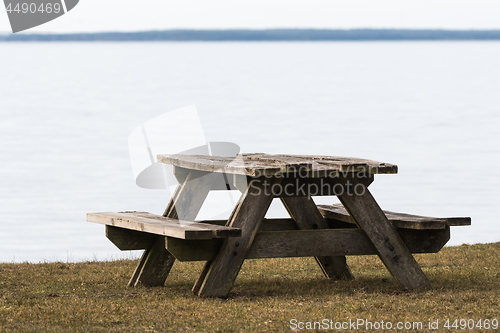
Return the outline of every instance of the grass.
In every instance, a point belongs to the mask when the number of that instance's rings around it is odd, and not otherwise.
[[[0,332],[167,332],[195,331],[218,332],[249,331],[290,331],[290,320],[312,322],[324,319],[340,322],[361,319],[377,322],[423,322],[423,331],[428,331],[428,321],[439,319],[440,331],[449,331],[442,327],[446,319],[500,319],[500,243],[449,247],[436,254],[415,255],[433,286],[432,290],[417,292],[400,291],[397,284],[376,256],[349,257],[348,262],[356,277],[355,281],[331,281],[324,279],[313,258],[300,258],[257,260],[246,261],[228,299],[200,298],[192,295],[190,289],[202,267],[200,262],[176,263],[164,287],[146,288],[128,288],[126,285],[137,261],[127,260],[107,262],[19,264],[0,264]]]

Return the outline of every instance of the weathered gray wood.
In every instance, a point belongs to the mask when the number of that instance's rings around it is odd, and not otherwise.
[[[238,190],[234,184],[236,175],[230,174],[220,173],[214,174],[214,179],[212,187],[210,189],[211,191],[218,190]],[[176,178],[179,183],[183,183],[191,170],[179,167],[174,167],[174,174]]]
[[[398,213],[384,210],[383,212],[394,227],[401,228],[421,230],[428,229],[444,229],[448,226],[463,226],[471,224],[471,217],[459,217],[439,218],[414,215],[403,213]],[[317,205],[322,215],[326,218],[342,221],[348,223],[355,224],[355,221],[341,204],[336,204],[332,205]]]
[[[368,255],[376,255],[378,252],[364,231],[358,228],[352,229],[294,230],[263,232],[258,232],[245,259],[281,258],[288,257],[327,256]],[[193,241],[167,237],[167,249],[180,261],[210,261],[214,259],[223,243],[223,239],[201,240]],[[398,233],[411,253],[436,253],[446,244],[450,237],[449,226],[445,229],[428,230],[397,229]]]
[[[175,237],[185,239],[208,239],[212,238],[212,231],[204,228],[188,228],[187,223],[183,225],[176,219],[172,219],[151,214],[148,217],[146,212],[102,212],[98,213],[87,213],[87,221],[134,230],[146,232],[158,235]]]
[[[290,218],[265,218],[261,224],[258,232],[271,231],[278,231],[295,230],[299,230],[298,226],[294,220]],[[346,228],[358,228],[355,224],[346,223],[341,221],[330,219],[325,218],[329,228],[333,229]],[[198,221],[198,223],[207,223],[217,225],[225,225],[227,222],[227,220],[208,220],[204,221]]]
[[[279,187],[267,190],[277,197],[301,197],[324,196],[334,196],[341,195],[345,189],[344,188],[344,184],[345,180],[355,180],[363,186],[368,187],[374,180],[374,175],[364,175],[367,177],[361,178],[351,175],[347,175],[344,177],[336,176],[321,178],[301,177],[300,173],[294,174],[284,175],[283,179]],[[350,191],[355,191],[351,187]]]
[[[289,171],[299,170],[301,167],[304,171],[304,166],[311,166],[313,170],[324,171],[328,170],[331,171],[336,170],[344,176],[353,172],[366,171],[371,174],[384,173],[397,173],[397,166],[392,164],[379,162],[365,159],[346,157],[320,156],[308,155],[288,155],[284,154],[276,155],[272,155],[260,153],[256,153],[252,154],[244,154],[245,161],[257,161],[267,163],[285,163],[290,166]],[[326,174],[321,174],[317,177],[322,177]]]
[[[180,184],[184,183],[187,177],[192,170],[185,168],[179,167],[175,167],[174,165],[173,170],[173,172],[176,179],[179,184]]]
[[[360,229],[329,229],[325,230],[290,231],[270,232],[259,232],[256,236],[251,248],[247,254],[247,259],[277,258],[288,257],[323,256],[370,255],[377,255],[377,251],[364,231]],[[397,231],[412,254],[413,253],[437,253],[446,244],[450,237],[450,233],[449,228],[441,230],[417,230],[401,229]],[[180,243],[185,241],[178,240]]]
[[[128,286],[133,287],[141,285],[148,287],[155,286],[162,286],[164,283],[175,261],[175,257],[170,254],[166,249],[165,244],[165,236],[157,236],[155,242],[151,248],[145,250],[138,265],[129,281]]]
[[[220,250],[220,246],[216,252],[215,252],[210,256],[210,260],[206,261],[201,272],[192,288],[192,293],[199,296],[199,292],[207,276],[207,275],[210,271],[210,267],[211,267],[213,263],[213,258],[214,260]],[[196,252],[192,252],[190,253],[194,253]]]
[[[153,234],[132,230],[125,229],[117,227],[106,225],[106,237],[116,246],[121,250],[138,250],[151,248],[156,240],[157,236]]]
[[[173,219],[179,219],[179,216],[176,209],[176,203],[180,201],[183,196],[189,199],[189,194],[186,194],[188,192],[189,188],[187,185],[188,184],[187,175],[184,179],[184,182],[180,183],[177,185],[175,190],[163,214],[164,217],[169,217]],[[185,193],[184,195],[183,195],[183,191]]]
[[[264,231],[275,231],[294,230],[298,230],[298,227],[294,220],[290,218],[271,218],[269,219],[265,218],[260,225],[259,232]],[[229,221],[225,220],[208,220],[204,221],[198,221],[198,223],[207,223],[215,225],[224,225]]]
[[[262,175],[275,175],[281,173],[282,170],[279,165],[271,166],[260,163],[247,163],[240,159],[235,159],[226,157],[199,155],[158,155],[158,161],[164,163],[179,167],[206,172],[212,172],[255,176],[258,174],[254,170],[260,170]]]
[[[270,231],[276,231],[295,230],[299,230],[299,229],[296,223],[293,219],[289,218],[271,218],[269,219],[264,219],[260,226],[259,231],[259,232]]]
[[[392,164],[384,163],[364,159],[322,156],[292,155],[245,154],[240,155],[240,158],[200,155],[189,155],[175,154],[173,155],[158,155],[158,161],[164,163],[179,167],[206,172],[211,172],[232,174],[254,176],[275,176],[286,173],[308,172],[313,177],[324,177],[327,175],[345,175],[364,171],[371,174],[384,174],[397,173],[397,166]]]
[[[300,229],[304,230],[323,229],[327,229],[328,225],[318,210],[312,198],[304,197],[283,197],[281,200],[290,216],[294,219]],[[327,278],[332,279],[350,280],[355,278],[347,265],[345,256],[326,256],[322,254],[319,256],[314,257]]]
[[[178,185],[163,215],[165,217],[176,219],[180,217],[188,221],[194,221],[212,185],[211,177],[202,176],[197,172],[190,172],[183,183]],[[150,286],[162,286],[164,283],[175,261],[175,257],[166,250],[165,236],[158,236],[154,246],[144,252],[139,263],[129,282],[129,286],[135,286],[139,285]]]
[[[251,180],[249,176],[243,175],[233,174],[233,186],[242,193],[243,193],[246,191],[249,181]]]
[[[273,198],[273,195],[266,195],[264,188],[267,184],[271,186],[281,181],[281,178],[268,179],[263,178],[253,180],[249,185],[247,189],[238,202],[228,222],[230,227],[241,228],[243,235],[239,238],[226,239],[223,244],[216,258],[208,265],[204,269],[201,276],[205,276],[204,281],[198,281],[192,289],[201,296],[223,296],[227,295],[232,287],[247,253],[251,246],[256,234]]]
[[[186,177],[184,182],[179,184],[170,201],[163,215],[169,217],[185,221],[194,221],[214,182],[216,175],[211,173],[196,171],[191,171]]]
[[[154,234],[184,239],[208,239],[215,238],[238,237],[242,234],[240,229],[204,223],[197,223],[182,221],[145,212],[123,212],[119,213],[111,212],[106,212],[102,213],[87,213],[87,221],[133,230]]]
[[[408,249],[411,253],[436,253],[440,251],[450,239],[450,228],[449,226],[444,229],[415,230],[413,229],[397,229],[397,231],[403,241],[406,245]]]
[[[346,194],[339,196],[339,199],[356,222],[360,228],[364,230],[377,250],[380,258],[391,273],[401,285],[404,289],[415,289],[430,288],[431,286],[429,281],[413,257],[394,227],[389,221],[367,188],[361,195],[350,195]]]
[[[301,171],[296,173],[283,174],[279,176],[282,180],[280,184],[281,186],[274,189],[267,189],[277,197],[293,197],[330,196],[335,196],[341,194],[344,189],[344,183],[346,179],[356,179],[356,181],[367,187],[374,181],[374,174],[346,174],[345,176],[336,174],[332,175],[330,174],[324,177],[310,177]],[[244,193],[248,184],[254,177],[238,175],[234,175],[233,181],[234,187]]]
[[[197,240],[181,240],[176,238],[166,237],[166,248],[177,260],[182,261],[209,261],[213,260],[220,249],[223,243],[223,239]]]

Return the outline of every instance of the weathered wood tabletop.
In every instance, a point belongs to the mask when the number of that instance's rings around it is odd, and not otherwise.
[[[471,218],[455,218],[441,219],[382,211],[368,189],[376,174],[397,174],[397,165],[363,159],[338,157],[297,155],[244,154],[231,157],[174,154],[176,155],[158,155],[158,161],[174,166],[174,173],[179,183],[162,216],[136,212],[88,214],[89,221],[107,224],[108,238],[122,249],[145,248],[144,253],[129,283],[130,286],[142,285],[149,286],[163,285],[175,260],[207,260],[205,265],[192,291],[199,296],[227,296],[245,259],[305,256],[314,256],[325,276],[331,279],[354,279],[344,255],[377,254],[401,286],[406,289],[430,288],[430,283],[411,253],[436,252],[449,240],[451,225],[469,225]],[[242,194],[228,221],[194,221],[210,190],[240,190]],[[264,220],[273,198],[280,198],[291,218]],[[342,205],[315,205],[312,195],[337,195]]]
[[[392,174],[397,173],[397,166],[392,164],[378,162],[364,159],[355,158],[320,156],[296,155],[274,155],[259,153],[252,154],[243,154],[233,157],[225,157],[201,155],[183,155],[179,154],[163,155],[158,155],[158,161],[175,166],[192,170],[252,176],[278,175],[284,173],[293,173],[299,171],[310,171],[337,172],[341,173],[366,171],[372,174]],[[320,178],[325,174],[318,173]],[[318,174],[312,174],[313,177]]]

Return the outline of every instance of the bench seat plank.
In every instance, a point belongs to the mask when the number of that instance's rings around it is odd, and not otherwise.
[[[241,229],[205,223],[198,223],[182,221],[145,212],[134,212],[113,212],[91,213],[87,213],[87,221],[97,223],[154,234],[182,239],[209,239],[216,238],[241,237]]]
[[[384,210],[384,213],[388,219],[396,228],[421,230],[436,229],[444,229],[448,226],[464,226],[471,225],[471,217],[460,217],[440,218],[430,217],[393,212]],[[333,205],[318,205],[318,208],[323,216],[326,218],[337,220],[348,223],[355,224],[354,220],[345,209],[342,204],[335,204]]]

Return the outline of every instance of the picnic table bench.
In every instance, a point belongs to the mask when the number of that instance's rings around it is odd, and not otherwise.
[[[179,184],[162,216],[143,212],[122,212],[88,213],[87,221],[105,224],[107,237],[121,250],[146,250],[129,282],[129,286],[156,286],[163,285],[175,260],[184,261],[207,261],[192,291],[199,296],[227,296],[245,259],[293,257],[314,257],[328,279],[354,279],[346,261],[346,255],[378,255],[391,273],[404,289],[430,288],[430,283],[411,253],[434,253],[439,251],[450,239],[450,226],[471,225],[469,217],[436,218],[382,211],[368,189],[376,174],[397,174],[397,166],[363,159],[318,156],[292,155],[242,154],[232,158],[200,155],[159,155],[157,160],[174,166],[174,172]],[[209,191],[239,189],[242,195],[228,220],[194,221]],[[265,215],[273,198],[280,198],[291,218],[266,219]],[[316,205],[311,196],[336,195],[342,203],[334,205]]]

